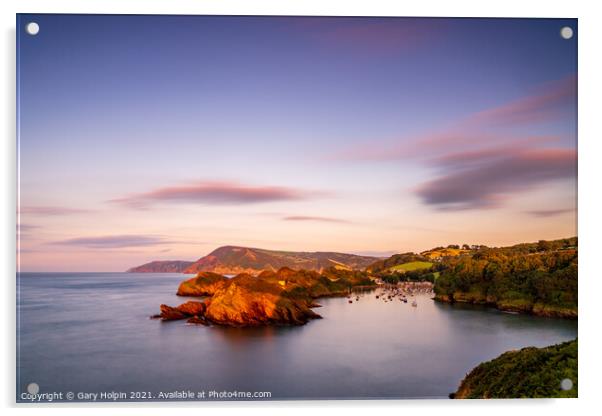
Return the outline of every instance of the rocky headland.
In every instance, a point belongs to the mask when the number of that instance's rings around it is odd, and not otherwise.
[[[543,302],[534,302],[530,299],[499,299],[494,296],[486,296],[481,293],[469,292],[462,292],[458,291],[450,294],[436,294],[434,300],[441,302],[452,303],[463,303],[467,304],[491,306],[501,311],[515,313],[521,313],[552,318],[578,319],[578,311],[576,306],[570,307],[541,303]]]
[[[128,269],[126,273],[182,273],[194,263],[190,261],[172,260],[167,260],[165,261],[154,261],[138,266]]]
[[[320,306],[315,302],[316,298],[327,296],[344,296],[354,289],[372,287],[376,286],[365,272],[341,270],[332,268],[320,273],[315,271],[297,270],[282,268],[277,271],[263,271],[258,276],[242,273],[230,278],[213,273],[201,272],[194,278],[182,282],[177,293],[184,296],[198,296],[204,298],[199,301],[190,301],[176,307],[161,305],[161,314],[155,317],[165,320],[174,320],[187,319],[189,323],[210,324],[229,326],[302,325],[313,319],[322,318],[311,309]]]

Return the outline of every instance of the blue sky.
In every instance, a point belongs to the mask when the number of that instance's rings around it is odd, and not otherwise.
[[[21,265],[22,270],[118,270],[153,259],[196,259],[222,244],[250,245],[265,248],[383,253],[425,249],[436,245],[465,242],[495,245],[576,235],[576,37],[567,41],[560,36],[560,27],[571,26],[577,34],[576,19],[456,19],[43,15],[20,15],[18,21]],[[40,34],[31,37],[23,31],[29,21],[39,22]]]

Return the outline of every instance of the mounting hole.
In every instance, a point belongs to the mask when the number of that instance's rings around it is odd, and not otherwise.
[[[571,27],[567,26],[563,27],[562,27],[560,31],[560,34],[562,38],[568,40],[572,38],[574,34],[573,30]]]
[[[26,32],[30,35],[34,36],[38,34],[40,29],[39,25],[35,22],[31,22],[26,25]]]
[[[38,393],[40,389],[38,384],[36,383],[31,383],[27,386],[27,390],[30,394],[34,395]]]
[[[563,391],[568,391],[572,389],[573,387],[573,383],[571,379],[566,378],[562,380],[560,386]]]

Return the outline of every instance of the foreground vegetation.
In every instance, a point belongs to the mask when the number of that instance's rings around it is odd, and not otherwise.
[[[456,392],[449,397],[456,398],[553,398],[578,397],[578,368],[577,364],[578,348],[578,343],[576,339],[572,341],[544,348],[527,347],[517,351],[506,352],[493,360],[480,364],[467,375]]]

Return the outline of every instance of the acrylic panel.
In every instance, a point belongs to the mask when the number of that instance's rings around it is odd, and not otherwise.
[[[37,402],[262,400],[577,397],[577,19],[564,19],[22,14],[17,16],[18,215],[17,220],[17,402]]]

